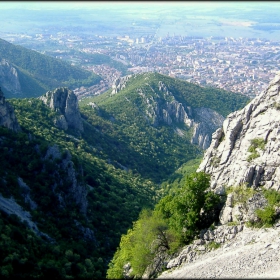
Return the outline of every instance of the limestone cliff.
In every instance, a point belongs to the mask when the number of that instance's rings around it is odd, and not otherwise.
[[[119,92],[121,90],[125,88],[126,84],[126,83],[132,76],[133,75],[129,75],[122,77],[118,78],[113,82],[112,86],[112,90],[111,94],[115,94]]]
[[[3,59],[0,62],[0,83],[3,88],[8,91],[14,94],[21,93],[21,87],[19,79],[17,69],[10,65],[10,64],[7,60]]]
[[[264,91],[241,110],[231,113],[224,122],[222,127],[217,130],[212,136],[213,140],[209,148],[204,154],[204,158],[197,171],[202,171],[211,174],[211,187],[213,191],[220,194],[224,193],[226,188],[231,186],[235,187],[241,185],[245,185],[254,189],[259,189],[261,186],[267,189],[273,189],[279,192],[280,186],[280,156],[279,152],[280,142],[280,129],[279,125],[280,117],[279,113],[280,105],[280,96],[279,92],[280,84],[280,72],[278,72],[265,91]],[[244,205],[234,204],[232,195],[227,195],[227,200],[220,214],[220,222],[224,224],[238,221],[253,222],[257,220],[255,213],[255,209],[262,209],[267,205],[267,201],[262,193],[255,193]],[[275,212],[279,213],[278,207]]]
[[[217,128],[221,126],[224,120],[224,117],[215,111],[211,109],[207,108],[193,108],[182,103],[177,100],[175,96],[162,81],[159,81],[158,86],[159,91],[163,94],[164,99],[160,98],[160,95],[156,98],[146,96],[141,89],[138,89],[138,93],[145,101],[147,105],[146,114],[151,121],[151,125],[157,126],[160,122],[164,122],[168,125],[174,124],[175,126],[181,123],[186,125],[193,130],[191,141],[192,144],[196,144],[203,149],[207,149],[209,147],[211,140],[211,135]]]
[[[182,136],[184,135],[181,129],[181,125],[184,124],[192,131],[191,143],[199,146],[200,148],[205,149],[209,147],[211,140],[211,135],[217,128],[221,126],[224,120],[224,117],[212,109],[203,107],[198,108],[194,108],[188,105],[186,102],[178,100],[177,95],[162,81],[158,81],[157,85],[149,83],[148,77],[146,77],[147,81],[140,87],[135,90],[140,97],[141,101],[138,105],[137,102],[134,104],[146,119],[149,124],[155,127],[159,126],[161,124],[165,124],[169,126],[173,126],[175,132]],[[112,90],[111,95],[114,95],[126,88],[128,81],[131,79],[137,78],[137,75],[129,75],[127,76],[116,79],[112,86]],[[130,97],[126,97],[127,102],[131,102]]]
[[[57,162],[57,169],[65,170],[66,174],[66,179],[69,183],[68,187],[66,191],[60,193],[56,191],[57,184],[55,183],[52,187],[54,192],[58,197],[60,203],[62,207],[66,204],[68,200],[74,199],[77,204],[80,208],[81,212],[86,213],[88,203],[86,198],[87,194],[87,190],[85,186],[78,182],[77,177],[77,173],[74,168],[74,164],[72,161],[71,153],[67,151],[63,157],[59,150],[58,146],[55,145],[48,148],[44,157],[45,160],[48,159],[54,162],[57,159],[63,159],[59,164]],[[50,174],[50,176],[57,176],[59,179],[59,173],[55,174]]]
[[[197,171],[204,171],[211,174],[211,188],[217,192],[221,192],[224,187],[238,185],[244,183],[255,188],[259,186],[279,190],[280,184],[280,156],[279,152],[280,142],[280,116],[279,112],[280,106],[280,96],[279,92],[280,82],[280,71],[276,76],[265,91],[264,91],[241,110],[231,113],[224,122],[222,127],[217,130],[212,137],[213,139],[209,148],[204,154],[204,158]]]
[[[5,101],[5,97],[0,87],[0,125],[3,126],[4,126],[16,132],[21,130],[16,118],[13,107],[7,102]]]
[[[280,143],[280,116],[279,112],[280,106],[280,72],[278,72],[265,91],[264,91],[241,110],[232,113],[227,117],[222,126],[213,133],[211,145],[206,151],[203,159],[197,171],[203,171],[211,175],[211,189],[218,194],[224,195],[227,188],[232,187],[232,192],[228,194],[224,205],[219,216],[219,222],[216,227],[202,230],[195,240],[171,257],[165,256],[161,259],[158,257],[147,270],[143,278],[156,274],[155,264],[157,260],[165,268],[169,269],[158,278],[227,278],[233,275],[241,278],[250,277],[280,277],[278,250],[279,244],[280,209],[277,203],[273,205],[265,195],[261,187],[280,191],[280,155],[279,151]],[[264,209],[270,205],[274,210],[276,219],[272,227],[260,229],[249,227],[255,222],[259,221],[256,210]],[[248,196],[238,197],[238,190],[242,185]],[[215,254],[214,248],[209,249],[211,243],[216,244],[219,248]]]
[[[53,91],[49,91],[44,95],[40,97],[43,102],[52,109],[61,114],[54,120],[54,124],[58,127],[64,130],[71,128],[83,133],[83,125],[80,113],[78,106],[78,100],[76,96],[73,91],[66,88],[57,88]]]
[[[194,129],[194,130],[191,142],[194,144],[197,144],[204,149],[206,149],[210,146],[211,140],[211,134],[223,123],[224,119],[224,117],[219,114],[215,111],[209,108],[197,108],[195,109],[194,110],[194,119],[195,121],[193,125]]]

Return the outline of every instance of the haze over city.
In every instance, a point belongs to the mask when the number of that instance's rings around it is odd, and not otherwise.
[[[75,90],[79,97],[94,94],[100,94],[109,88],[114,80],[125,73],[116,68],[86,58],[81,54],[103,54],[114,60],[122,63],[129,73],[158,72],[199,84],[205,86],[212,86],[248,95],[252,97],[258,94],[264,87],[277,69],[279,61],[280,21],[278,15],[280,3],[276,2],[238,1],[221,2],[215,1],[191,1],[179,2],[173,1],[151,2],[131,1],[127,2],[117,1],[46,2],[42,1],[8,2],[0,2],[0,8],[3,12],[0,20],[1,24],[0,38],[19,45],[68,61],[73,64],[94,72],[102,76],[103,80],[101,84],[90,89],[85,88]]]

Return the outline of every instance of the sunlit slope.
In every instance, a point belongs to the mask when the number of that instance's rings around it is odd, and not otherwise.
[[[98,83],[101,79],[98,75],[71,65],[67,62],[57,59],[17,45],[12,44],[0,38],[0,51],[1,59],[7,60],[11,66],[17,70],[19,82],[21,86],[21,92],[17,95],[12,95],[10,91],[4,89],[6,97],[28,97],[39,96],[43,94],[48,90],[52,90],[57,87],[66,86],[73,89],[73,88],[81,86],[89,86]]]
[[[95,134],[91,136],[89,140],[94,145],[98,144],[102,153],[107,160],[117,165],[121,165],[138,173],[147,178],[155,179],[159,181],[172,173],[185,162],[202,155],[202,150],[197,146],[190,143],[194,127],[187,125],[180,115],[181,106],[192,112],[192,118],[197,119],[195,108],[209,108],[216,111],[225,117],[229,113],[243,107],[249,99],[245,96],[216,89],[203,88],[187,82],[156,73],[135,74],[123,84],[122,89],[113,95],[111,90],[99,96],[82,100],[80,104],[80,109],[84,116],[96,129]],[[164,116],[164,111],[168,112],[169,118]]]

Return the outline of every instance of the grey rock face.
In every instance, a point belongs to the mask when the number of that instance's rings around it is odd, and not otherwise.
[[[64,115],[62,115],[58,116],[58,117],[54,119],[54,125],[59,128],[65,130],[69,129],[68,128],[68,124]]]
[[[21,189],[21,194],[24,198],[25,203],[28,203],[30,206],[32,210],[37,209],[37,203],[31,199],[30,194],[30,189],[28,185],[26,184],[25,183],[22,179],[23,178],[18,177],[18,183]]]
[[[199,145],[201,148],[206,149],[210,146],[212,133],[219,127],[221,126],[224,120],[224,117],[213,110],[209,108],[197,108],[193,110],[194,112],[194,116],[195,122],[193,126],[194,128],[193,137],[192,135],[191,143]]]
[[[5,101],[5,97],[0,87],[0,125],[3,126],[4,126],[16,132],[21,130],[16,118],[13,107],[7,102]]]
[[[211,140],[211,135],[217,128],[221,126],[224,120],[224,117],[216,112],[208,108],[192,108],[181,103],[177,100],[173,94],[162,81],[159,81],[158,88],[163,93],[164,97],[164,101],[159,99],[161,98],[157,94],[158,98],[148,97],[143,93],[141,89],[138,89],[138,94],[143,98],[147,105],[146,114],[148,118],[152,120],[151,123],[152,125],[157,126],[161,120],[162,121],[170,126],[172,124],[176,126],[176,124],[182,123],[186,124],[189,128],[193,128],[193,133],[191,143],[197,145],[203,149],[207,149],[209,147]]]
[[[256,210],[259,209],[264,209],[268,204],[268,202],[263,193],[258,192],[253,195],[253,196],[243,203],[237,203],[233,206],[232,199],[232,194],[227,195],[227,200],[225,204],[220,213],[219,219],[221,224],[226,224],[229,222],[256,222],[260,221],[256,214]]]
[[[10,215],[11,214],[13,214],[19,217],[22,222],[26,222],[29,228],[35,232],[38,236],[43,236],[50,241],[55,241],[51,238],[46,234],[40,231],[37,226],[32,220],[31,214],[27,211],[26,211],[17,203],[13,197],[9,198],[4,198],[0,193],[0,209],[6,213]]]
[[[193,135],[191,141],[192,144],[196,144],[203,149],[207,149],[211,142],[211,136],[214,131],[221,126],[224,120],[224,117],[216,112],[208,108],[192,108],[183,104],[177,100],[174,95],[162,81],[159,81],[157,90],[163,94],[160,95],[147,83],[154,95],[154,96],[145,94],[141,88],[137,88],[137,92],[141,97],[146,105],[146,109],[144,113],[147,120],[152,126],[158,126],[160,122],[162,122],[168,125],[175,125],[182,123],[186,124],[189,128],[193,128]],[[127,76],[116,79],[112,86],[112,90],[111,94],[115,94],[126,87],[126,82],[134,75],[127,75]],[[88,105],[95,107],[92,103]],[[179,130],[175,128],[176,133]],[[127,97],[127,101],[130,102],[130,101]]]
[[[78,105],[78,100],[76,96],[73,91],[66,88],[58,88],[53,91],[49,91],[44,95],[40,97],[43,102],[52,109],[61,114],[59,117],[54,120],[55,125],[60,128],[66,130],[69,128],[75,129],[83,133],[83,125]]]
[[[272,80],[267,89],[254,99],[246,106],[242,110],[231,113],[223,123],[223,126],[217,130],[212,136],[212,141],[210,146],[204,155],[204,158],[197,171],[202,171],[211,174],[211,187],[214,191],[221,186],[234,186],[244,183],[255,188],[259,186],[263,186],[268,189],[272,188],[279,191],[280,185],[280,155],[279,151],[280,143],[280,116],[279,112],[280,106],[280,96],[279,92],[280,84],[280,73],[278,72],[275,78]],[[255,141],[263,142],[263,147],[258,143],[252,151],[252,140]],[[250,151],[248,150],[251,145]]]
[[[112,90],[111,94],[115,94],[119,92],[121,90],[125,88],[126,84],[126,83],[132,76],[133,75],[129,75],[122,77],[118,78],[114,81],[112,86]]]
[[[280,97],[279,93],[280,77],[278,73],[266,90],[253,100],[243,109],[230,114],[224,122],[222,128],[220,128],[213,133],[211,145],[205,153],[204,158],[197,171],[202,171],[211,174],[211,188],[214,192],[219,193],[220,189],[244,184],[250,187],[257,188],[261,186],[279,191],[280,186],[279,182],[280,176],[280,158],[278,152],[280,144],[279,125],[280,118],[279,111]],[[223,225],[228,222],[245,221],[256,222],[257,218],[255,214],[255,210],[264,208],[268,203],[261,193],[256,194],[243,205],[237,204],[233,206],[230,201],[231,197],[227,197],[227,201],[220,214],[220,221]]]
[[[20,93],[21,93],[21,87],[16,68],[12,67],[7,60],[3,59],[0,62],[0,83],[3,88],[10,92],[15,94]]]
[[[71,155],[67,150],[66,155],[62,156],[57,146],[55,144],[54,146],[50,146],[46,152],[44,159],[48,159],[53,160],[63,158],[61,162],[56,164],[60,165],[58,167],[66,171],[67,177],[67,181],[71,182],[68,188],[67,192],[61,194],[56,192],[55,187],[57,186],[53,186],[53,190],[58,196],[60,203],[62,207],[66,204],[69,197],[73,198],[80,207],[81,212],[86,213],[88,204],[87,198],[87,191],[86,186],[80,184],[77,180],[77,174],[74,167],[74,164],[71,159]]]

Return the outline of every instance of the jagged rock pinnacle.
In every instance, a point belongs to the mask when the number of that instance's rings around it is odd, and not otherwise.
[[[58,88],[53,91],[49,91],[44,95],[39,98],[48,106],[62,115],[54,120],[55,125],[62,129],[67,130],[68,128],[72,128],[77,130],[83,133],[83,125],[80,113],[78,106],[78,101],[76,96],[73,91],[66,88]]]
[[[16,118],[13,107],[7,102],[5,101],[5,97],[0,87],[0,125],[3,126],[4,126],[16,132],[20,131],[21,129]]]

